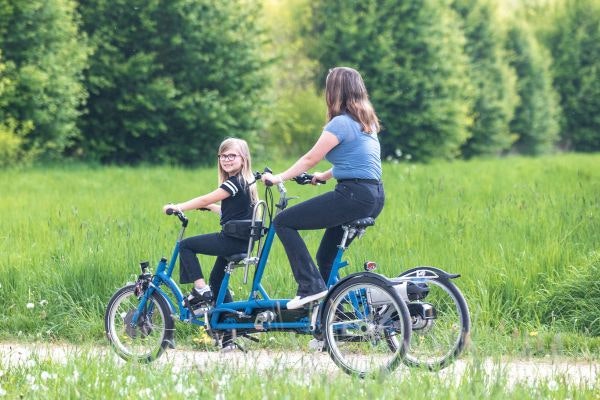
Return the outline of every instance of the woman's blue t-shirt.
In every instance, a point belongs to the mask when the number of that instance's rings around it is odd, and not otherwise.
[[[352,178],[381,180],[382,169],[381,168],[380,145],[378,140],[377,133],[368,134],[362,131],[359,123],[346,114],[342,114],[333,118],[324,128],[324,132],[329,132],[336,136],[339,142],[335,147],[326,154],[326,158],[333,166],[332,172],[335,179],[348,179]]]

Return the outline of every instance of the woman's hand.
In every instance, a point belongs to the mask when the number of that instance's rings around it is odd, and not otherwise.
[[[331,177],[329,173],[327,172],[315,172],[314,174],[313,172],[313,177],[311,181],[311,184],[316,185],[326,181],[327,180]]]
[[[316,172],[313,174],[313,178],[311,182],[314,186],[320,183],[325,182],[333,177],[332,173],[332,169],[330,169],[324,172]]]

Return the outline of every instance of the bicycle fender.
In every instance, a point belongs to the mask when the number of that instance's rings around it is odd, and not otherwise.
[[[169,306],[172,315],[173,314],[178,314],[177,309],[169,296],[159,287],[154,286],[154,291],[158,293],[160,296],[164,298]]]
[[[455,274],[449,273],[441,269],[435,267],[429,266],[419,266],[407,270],[401,273],[396,277],[403,277],[410,276],[416,278],[424,277],[431,278],[439,278],[447,280],[453,279],[457,278],[461,276],[460,274]],[[419,271],[428,271],[438,276],[426,276],[428,275],[423,276],[424,273]]]

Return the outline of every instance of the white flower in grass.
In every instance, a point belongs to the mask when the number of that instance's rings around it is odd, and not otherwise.
[[[37,362],[33,359],[27,359],[24,364],[26,368],[32,368],[36,366],[37,364]]]
[[[551,391],[557,391],[559,388],[559,384],[555,381],[557,380],[550,380],[548,383],[548,389]]]
[[[54,379],[58,376],[54,373],[50,373],[46,371],[42,371],[40,375],[40,378],[44,381],[48,380],[49,379]]]
[[[35,306],[35,304],[30,302],[31,303],[27,303],[26,306],[27,309],[33,309]]]
[[[0,388],[0,397],[2,397],[6,395],[7,393],[2,387],[1,385]]]
[[[26,375],[25,379],[28,385],[33,385],[35,382],[35,377],[30,374]]]
[[[44,299],[40,301],[39,304],[39,305],[43,307],[47,305],[48,303],[48,301]]]
[[[128,375],[125,380],[127,385],[130,385],[136,382],[136,380],[135,376],[129,375]]]
[[[185,391],[185,387],[181,381],[178,381],[174,387],[175,392],[179,394],[183,394]]]
[[[2,370],[0,370],[0,376],[1,378],[4,374],[4,371]]]

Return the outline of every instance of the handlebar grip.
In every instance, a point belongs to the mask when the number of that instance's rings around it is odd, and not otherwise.
[[[169,207],[166,211],[166,214],[169,215],[174,215],[172,214],[176,211],[174,209],[170,208]]]
[[[264,182],[266,186],[270,187],[273,186],[273,182],[269,180],[267,180]]]

